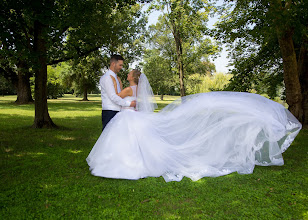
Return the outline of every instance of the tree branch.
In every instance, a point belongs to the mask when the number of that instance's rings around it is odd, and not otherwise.
[[[71,26],[64,26],[61,30],[60,32],[59,30],[59,32],[55,37],[52,42],[53,43],[55,43],[58,38]]]
[[[99,49],[100,47],[96,46],[98,47],[95,47],[86,51],[78,53],[77,57],[76,55],[73,55],[69,56],[54,60],[50,60],[48,63],[48,65],[52,65],[57,64],[61,62],[67,61],[78,57],[82,57],[87,55]]]

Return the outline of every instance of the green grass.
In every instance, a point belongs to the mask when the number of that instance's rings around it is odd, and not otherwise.
[[[146,178],[135,181],[125,180],[108,179],[92,176],[89,171],[85,160],[100,134],[101,130],[101,105],[100,96],[90,95],[90,102],[83,102],[73,96],[67,95],[62,99],[48,101],[50,117],[61,129],[30,129],[34,119],[34,105],[17,105],[13,103],[15,96],[0,97],[0,143],[1,147],[0,160],[0,184],[1,188],[0,201],[0,219],[308,219],[308,194],[307,159],[308,129],[302,130],[290,148],[284,154],[285,166],[256,167],[252,175],[240,175],[236,173],[216,178],[204,178],[195,182],[185,177],[181,182],[172,182],[166,183],[163,178]],[[160,108],[176,98],[167,95],[164,101],[158,102]]]

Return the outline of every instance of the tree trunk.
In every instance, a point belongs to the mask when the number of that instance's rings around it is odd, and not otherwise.
[[[183,56],[182,45],[182,41],[179,30],[175,21],[171,19],[171,23],[173,36],[175,41],[177,57],[177,62],[179,74],[180,89],[180,93],[181,97],[185,96],[184,76],[184,72],[182,54]],[[174,11],[171,13],[175,13],[176,19],[176,20],[180,21],[181,19],[181,12],[176,12]],[[183,3],[182,1],[181,4]]]
[[[160,100],[163,100],[164,95],[163,92],[160,96]]]
[[[303,99],[302,103],[303,111],[303,115],[302,122],[303,126],[308,127],[308,50],[306,45],[308,45],[308,40],[306,36],[305,35],[302,43],[298,60],[298,68],[300,81],[302,94],[302,99]]]
[[[43,24],[38,21],[35,21],[34,26],[34,50],[37,56],[37,61],[35,65],[35,116],[34,123],[32,127],[37,128],[48,128],[57,127],[52,121],[50,117],[48,112],[47,99],[47,54],[46,43],[43,34],[44,28]]]
[[[177,59],[178,68],[179,72],[180,92],[181,97],[185,96],[184,76],[184,72],[182,56],[182,49],[181,40],[179,35],[180,34],[175,31],[174,32],[174,37],[176,45]]]
[[[87,88],[84,88],[84,93],[82,101],[89,101],[87,97],[88,92],[87,94]]]
[[[15,103],[20,104],[25,104],[32,103],[34,102],[32,97],[30,83],[30,74],[29,70],[23,61],[20,61],[18,65],[18,76],[17,95],[17,99],[15,102]]]
[[[184,79],[184,73],[183,64],[181,60],[178,62],[179,68],[179,73],[180,87],[180,91],[181,97],[185,96],[185,92]]]
[[[278,29],[278,38],[280,49],[282,55],[283,61],[284,76],[284,80],[286,91],[286,101],[289,106],[290,111],[298,120],[302,122],[303,117],[302,98],[302,94],[301,87],[299,79],[298,69],[295,50],[294,49],[293,40],[292,38],[293,34],[291,30],[283,31]]]

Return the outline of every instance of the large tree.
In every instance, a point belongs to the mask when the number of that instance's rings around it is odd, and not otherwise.
[[[35,118],[33,127],[38,128],[56,126],[51,119],[48,112],[46,83],[47,81],[47,64],[55,64],[70,59],[87,55],[87,54],[109,44],[111,39],[117,39],[124,37],[127,26],[117,22],[117,17],[121,12],[123,6],[134,4],[137,1],[129,0],[118,2],[114,0],[104,1],[99,1],[91,0],[87,1],[79,0],[72,1],[60,0],[36,0],[32,1],[20,0],[4,0],[1,5],[1,15],[0,19],[1,25],[0,34],[2,47],[1,48],[1,57],[9,57],[14,61],[16,66],[18,60],[25,61],[33,71],[35,75]],[[114,45],[118,42],[113,41]]]
[[[0,48],[0,75],[4,77],[7,81],[8,82],[12,84],[17,92],[17,98],[15,102],[15,103],[20,104],[34,103],[33,102],[33,100],[31,92],[30,81],[30,77],[34,75],[33,74],[29,68],[29,63],[28,65],[27,59],[22,59],[17,56],[12,56],[13,53],[14,55],[14,50],[9,50],[5,49],[6,45],[2,45],[2,48]]]
[[[141,65],[144,73],[146,74],[148,79],[155,94],[159,94],[162,101],[165,94],[174,94],[179,87],[176,82],[176,76],[175,69],[170,59],[171,57],[167,58],[166,56],[161,56],[161,50],[157,49],[148,49],[144,51],[143,59],[144,61]]]
[[[222,7],[222,17],[221,22],[217,24],[217,37],[229,45],[235,69],[233,72],[238,82],[244,84],[254,75],[265,72],[267,76],[272,75],[273,77],[268,77],[273,85],[279,85],[279,74],[283,75],[283,79],[285,87],[286,101],[289,106],[289,110],[306,126],[308,122],[308,71],[307,67],[308,57],[307,51],[308,47],[307,41],[308,21],[308,5],[307,1],[276,0],[264,1],[257,0],[249,1],[237,0],[239,1],[225,1],[226,4]]]
[[[180,88],[180,92],[181,96],[185,96],[185,88],[184,84],[185,72],[185,66],[189,61],[189,59],[195,59],[194,55],[197,53],[190,53],[186,50],[193,48],[198,49],[199,51],[203,50],[203,54],[209,53],[213,48],[211,44],[207,45],[210,41],[205,39],[206,29],[207,31],[206,24],[208,20],[209,13],[211,8],[208,2],[203,0],[157,0],[152,2],[152,8],[161,11],[162,15],[160,21],[164,23],[166,28],[168,28],[173,38],[173,42],[172,46],[174,46],[176,60],[179,78]]]
[[[66,85],[73,89],[75,93],[78,93],[83,94],[83,101],[88,101],[88,93],[96,89],[97,83],[99,81],[99,77],[101,74],[102,62],[103,62],[101,54],[97,51],[96,51],[85,57],[78,60],[69,62],[71,65],[70,71],[66,75],[64,81],[67,82]]]

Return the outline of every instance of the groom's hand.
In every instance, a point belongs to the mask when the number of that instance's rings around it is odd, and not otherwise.
[[[130,105],[130,107],[136,107],[136,101],[132,101]]]

